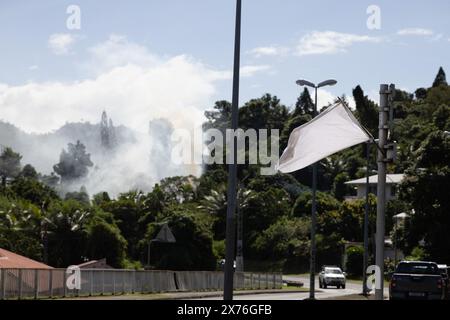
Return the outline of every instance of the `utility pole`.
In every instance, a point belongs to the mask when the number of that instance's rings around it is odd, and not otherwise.
[[[369,244],[368,246],[369,212],[369,190],[370,186],[369,182],[370,174],[370,147],[371,141],[366,143],[366,177],[365,204],[364,227],[364,245],[363,268],[363,295],[368,295],[367,280],[368,254],[368,250]]]
[[[390,126],[390,122],[392,115],[391,110],[392,106],[391,99],[394,95],[395,91],[395,86],[393,85],[382,84],[380,87],[379,125],[379,134],[378,157],[377,156],[378,168],[377,195],[377,217],[376,240],[376,265],[378,266],[380,273],[380,288],[376,288],[375,293],[375,300],[384,300],[384,249],[385,227],[386,188],[386,172],[387,164],[390,160],[387,155],[390,145],[388,145],[388,138]]]
[[[238,195],[237,200],[237,239],[236,262],[236,272],[244,272],[244,268],[243,245],[243,216],[242,212],[241,207],[243,200],[243,186],[242,183],[239,187]]]
[[[226,222],[226,254],[225,261],[224,284],[224,300],[233,300],[234,266],[236,240],[235,233],[236,228],[235,223],[236,200],[237,168],[237,145],[236,136],[233,134],[233,157],[232,162],[229,166],[228,183],[227,211]],[[235,133],[238,128],[239,94],[240,60],[241,21],[242,0],[237,0],[236,11],[235,43],[234,54],[234,63],[233,82],[231,128]]]

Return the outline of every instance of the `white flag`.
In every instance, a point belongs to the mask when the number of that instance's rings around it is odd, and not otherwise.
[[[344,149],[367,141],[371,139],[369,135],[362,127],[350,111],[342,102],[338,103],[330,107],[315,118],[309,122],[293,130],[289,139],[288,146],[281,157],[278,164],[277,169],[284,173],[290,173],[304,168],[318,161]]]

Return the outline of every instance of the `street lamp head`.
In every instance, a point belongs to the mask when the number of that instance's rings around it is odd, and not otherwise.
[[[306,80],[297,80],[296,83],[297,85],[302,86],[308,86],[314,88],[316,87],[315,84],[312,83]]]
[[[327,80],[322,82],[318,85],[318,88],[326,86],[333,86],[337,84],[337,81],[335,80],[329,79],[331,80]]]

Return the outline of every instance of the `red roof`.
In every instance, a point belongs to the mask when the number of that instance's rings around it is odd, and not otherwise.
[[[22,269],[52,269],[52,267],[20,255],[14,253],[4,249],[0,248],[0,269],[4,268],[8,268],[15,269],[13,268]]]

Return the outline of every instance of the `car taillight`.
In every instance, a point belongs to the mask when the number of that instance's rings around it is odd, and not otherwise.
[[[437,284],[438,288],[441,289],[442,289],[443,285],[443,283],[442,279],[438,279]]]
[[[395,288],[396,286],[396,279],[394,278],[392,278],[390,284],[391,288]]]

